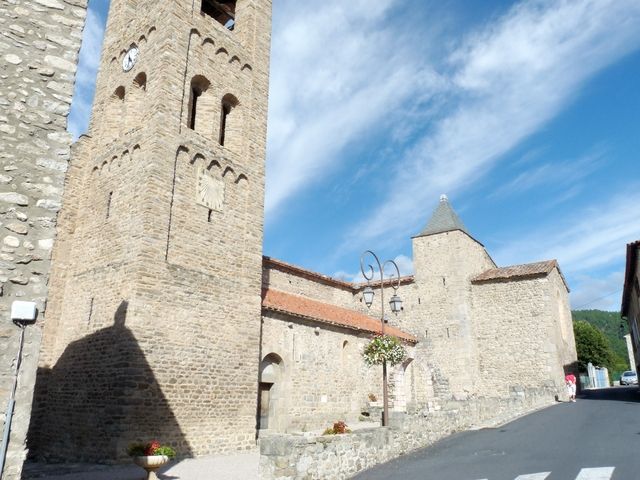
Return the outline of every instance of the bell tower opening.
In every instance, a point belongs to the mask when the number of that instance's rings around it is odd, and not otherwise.
[[[218,141],[221,146],[225,146],[225,140],[228,144],[229,130],[230,126],[232,132],[235,126],[234,124],[235,116],[233,112],[238,103],[237,98],[230,94],[228,94],[223,97],[221,104],[221,110],[220,129]]]
[[[201,7],[201,13],[213,18],[228,29],[233,31],[235,24],[236,0],[202,0]]]
[[[212,118],[213,108],[210,99],[210,81],[201,75],[196,75],[191,82],[189,110],[188,123],[189,128],[205,135],[211,127],[212,123]]]

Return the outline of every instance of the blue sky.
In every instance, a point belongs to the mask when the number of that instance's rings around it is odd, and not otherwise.
[[[527,0],[523,1],[415,0],[274,0],[264,254],[345,280],[358,277],[360,252],[371,248],[385,258],[397,259],[404,273],[411,273],[411,236],[423,229],[441,194],[445,193],[473,236],[483,243],[499,266],[557,258],[571,288],[572,307],[619,309],[623,279],[625,244],[640,238],[640,27],[640,0]],[[91,0],[69,128],[75,135],[86,131],[108,0]]]

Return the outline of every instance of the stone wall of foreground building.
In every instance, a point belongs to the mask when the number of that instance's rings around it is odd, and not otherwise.
[[[514,418],[523,413],[549,405],[549,399],[554,390],[530,389],[513,391],[509,397],[500,399],[475,398],[471,400],[447,402],[440,411],[422,412],[411,416],[393,415],[391,426],[360,430],[350,434],[314,436],[277,434],[261,435],[260,444],[261,450],[260,471],[262,480],[340,480],[349,478],[361,471],[392,459],[416,449],[430,445],[455,432],[465,430],[472,426],[494,426]]]
[[[319,329],[317,323],[281,313],[265,312],[262,319],[263,327],[261,378],[261,390],[268,390],[269,412],[263,412],[271,421],[260,427],[279,432],[312,431],[325,428],[340,420],[352,424],[366,408],[370,394],[382,399],[382,370],[380,366],[367,367],[361,359],[361,353],[370,338],[368,334],[336,326],[324,325]]]
[[[29,423],[42,326],[44,322],[51,252],[56,234],[56,217],[60,207],[66,171],[70,153],[71,135],[66,132],[67,118],[73,92],[77,59],[86,12],[86,0],[4,0],[0,6],[0,293],[0,405],[3,428],[7,427],[6,408],[13,385],[15,361],[19,343],[20,329],[11,323],[10,312],[12,303],[17,300],[36,302],[39,313],[37,324],[27,327],[9,446],[3,479],[19,479],[25,453],[25,441]]]

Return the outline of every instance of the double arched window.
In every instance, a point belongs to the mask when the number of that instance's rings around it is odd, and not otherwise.
[[[145,112],[145,97],[147,89],[147,78],[146,73],[140,72],[136,76],[128,90],[122,85],[118,86],[107,101],[105,107],[105,116],[106,120],[104,129],[105,139],[110,141],[128,131],[140,126],[143,112]]]
[[[225,94],[220,101],[216,101],[210,83],[205,77],[198,75],[191,80],[189,106],[187,121],[187,127],[206,137],[217,140],[220,145],[235,151],[239,150],[241,135],[241,123],[239,117],[239,101],[233,94]]]

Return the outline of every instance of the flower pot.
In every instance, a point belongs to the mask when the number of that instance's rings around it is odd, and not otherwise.
[[[133,457],[134,463],[147,471],[147,480],[157,480],[158,478],[154,472],[164,465],[169,461],[169,457],[165,455],[153,455],[151,456],[139,456]]]

